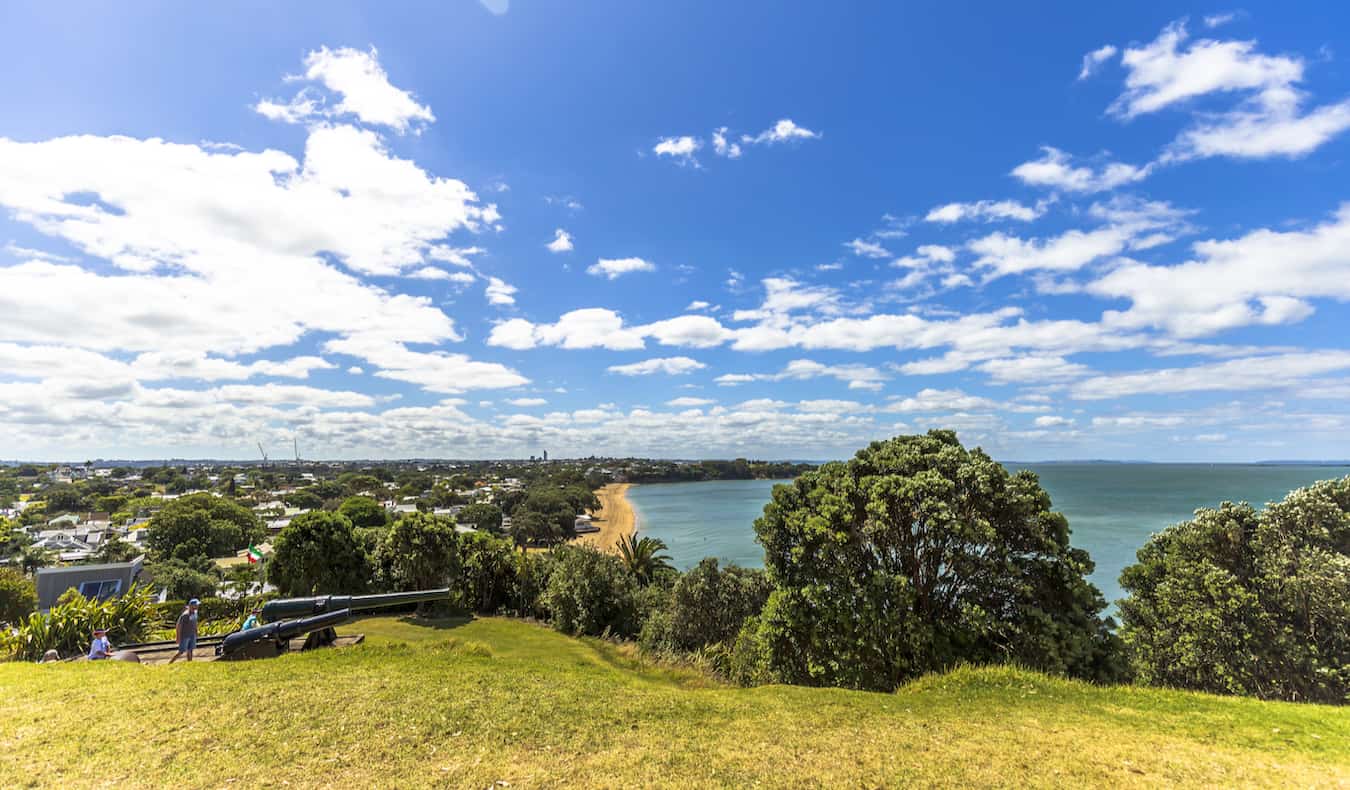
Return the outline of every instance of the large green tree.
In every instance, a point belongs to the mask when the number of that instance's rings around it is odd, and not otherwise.
[[[952,431],[930,431],[927,435],[905,436],[871,444],[847,462],[828,464],[776,489],[755,526],[774,589],[756,626],[767,664],[764,674],[786,682],[888,690],[923,673],[945,669],[961,662],[1014,662],[1048,671],[1090,678],[1114,678],[1118,664],[1101,594],[1084,578],[1093,568],[1087,553],[1070,546],[1068,525],[1032,472],[1009,473],[981,450],[966,450]]]
[[[338,509],[339,513],[347,517],[355,527],[378,527],[385,526],[388,522],[388,513],[381,503],[368,496],[352,496],[342,502]]]
[[[1138,563],[1124,570],[1120,581],[1129,596],[1120,603],[1123,640],[1137,679],[1147,683],[1273,699],[1343,703],[1350,701],[1350,477],[1299,489],[1260,512],[1246,504],[1224,503],[1216,509],[1199,509],[1194,518],[1155,534],[1137,554]]]
[[[273,556],[267,567],[268,579],[285,595],[298,596],[359,593],[365,590],[371,577],[369,558],[350,521],[346,517],[336,513],[320,511],[298,515],[279,533],[273,544]]]
[[[151,551],[160,558],[187,561],[197,557],[213,558],[228,555],[262,538],[264,528],[256,516],[249,510],[226,498],[204,493],[173,499],[150,519],[146,542]]]
[[[500,531],[503,523],[503,513],[499,507],[490,504],[476,503],[464,507],[457,515],[458,522],[472,526],[476,529],[494,532]]]
[[[459,547],[453,521],[448,518],[421,513],[405,514],[390,526],[379,542],[376,555],[378,567],[387,582],[396,590],[430,589],[455,586],[460,566]]]

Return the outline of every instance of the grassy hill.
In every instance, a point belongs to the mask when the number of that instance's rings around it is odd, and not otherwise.
[[[49,786],[463,786],[467,787],[763,785],[1213,785],[1350,786],[1350,710],[1131,688],[1101,688],[1006,668],[964,669],[914,682],[893,695],[790,687],[730,688],[694,673],[654,666],[613,645],[564,637],[541,627],[500,618],[421,625],[392,618],[370,618],[341,630],[369,635],[365,645],[262,661],[149,667],[121,664],[0,665],[0,787]]]

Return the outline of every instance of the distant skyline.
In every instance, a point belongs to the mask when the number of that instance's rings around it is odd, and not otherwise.
[[[873,439],[946,427],[998,458],[1224,462],[1345,458],[1350,444],[1350,7],[1331,3],[1191,7],[1146,2],[1120,7],[903,7],[896,3],[484,3],[98,7],[28,4],[1,9],[0,146],[0,458],[258,458],[257,443],[327,459],[637,456],[675,458],[842,459]]]

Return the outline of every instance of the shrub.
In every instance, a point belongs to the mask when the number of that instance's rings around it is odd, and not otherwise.
[[[215,596],[219,588],[220,580],[214,571],[214,566],[204,557],[198,556],[195,561],[190,563],[175,559],[153,562],[147,566],[147,572],[156,587],[165,589],[168,597],[176,599],[204,598]]]
[[[1120,602],[1122,637],[1134,672],[1141,682],[1219,693],[1250,695],[1268,699],[1338,703],[1350,702],[1350,481],[1350,477],[1298,489],[1260,513],[1246,503],[1198,510],[1194,518],[1152,536],[1120,578],[1128,597]]]
[[[966,450],[951,431],[932,431],[925,435],[900,437],[870,445],[846,463],[831,463],[776,488],[755,527],[765,551],[765,565],[774,587],[758,620],[770,674],[783,682],[889,690],[922,673],[945,670],[958,663],[1014,662],[1036,669],[1094,679],[1114,678],[1116,649],[1100,593],[1084,578],[1094,568],[1086,552],[1071,547],[1067,519],[1050,510],[1051,500],[1031,471],[1011,475],[981,450]]]
[[[420,513],[404,515],[390,527],[380,541],[376,554],[376,563],[386,583],[394,590],[414,590],[456,586],[460,562],[458,541],[453,522],[447,518]],[[429,605],[419,605],[419,611],[428,611]]]
[[[705,558],[695,567],[678,578],[671,589],[663,596],[661,608],[645,621],[641,634],[641,644],[646,650],[689,652],[697,651],[710,646],[733,642],[747,619],[761,611],[771,589],[766,575],[763,571],[730,565],[720,569],[716,558]]]
[[[33,613],[19,623],[17,630],[0,632],[0,654],[13,659],[33,661],[40,660],[47,650],[56,650],[63,658],[77,655],[86,651],[91,641],[94,628],[108,628],[108,638],[114,645],[142,641],[154,621],[153,597],[149,589],[134,584],[123,596],[101,601],[86,598],[73,589],[64,594],[47,614]]]
[[[511,542],[483,532],[465,533],[460,539],[461,589],[463,599],[467,607],[482,614],[494,614],[510,604],[519,566],[517,555]]]
[[[0,568],[0,625],[18,623],[36,609],[37,600],[34,582],[15,569]]]
[[[630,637],[636,634],[640,625],[636,582],[616,557],[588,545],[562,545],[552,551],[552,567],[541,600],[548,612],[554,628],[567,634],[596,636],[607,634]]]

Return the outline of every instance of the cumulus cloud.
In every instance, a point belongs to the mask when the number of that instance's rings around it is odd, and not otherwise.
[[[1098,168],[1086,166],[1075,166],[1068,154],[1054,147],[1043,146],[1041,158],[1022,163],[1010,171],[1012,175],[1028,185],[1061,189],[1068,192],[1087,193],[1107,191],[1146,179],[1155,166],[1151,163],[1141,166],[1118,162],[1109,162]]]
[[[950,203],[931,209],[924,218],[927,222],[949,224],[967,220],[981,220],[987,222],[1002,220],[1013,220],[1025,222],[1033,221],[1043,215],[1048,204],[1041,202],[1032,207],[1013,200],[992,201],[986,200],[966,203]]]
[[[793,141],[811,139],[819,139],[821,134],[798,125],[791,120],[786,118],[779,120],[772,126],[756,135],[742,135],[741,142],[748,144],[775,144]]]
[[[797,359],[791,361],[778,373],[736,374],[724,374],[716,378],[715,382],[724,386],[729,386],[756,381],[769,381],[802,380],[825,377],[833,378],[848,384],[848,389],[879,390],[889,378],[886,374],[870,366],[859,364],[829,365],[807,359]]]
[[[705,369],[706,365],[691,358],[682,356],[675,357],[653,358],[638,362],[629,364],[610,366],[608,372],[629,376],[636,376],[657,374],[676,375],[688,374],[696,370]]]
[[[727,137],[728,128],[724,126],[713,131],[711,138],[714,151],[717,155],[733,159],[741,158],[742,153],[742,148],[738,143],[729,141]]]
[[[855,256],[877,259],[892,257],[892,254],[878,243],[872,241],[856,238],[844,244],[844,246],[850,249]]]
[[[321,83],[342,98],[333,110],[339,114],[352,114],[365,123],[391,127],[402,134],[415,122],[431,123],[436,120],[429,107],[418,103],[410,93],[391,84],[385,71],[378,61],[378,53],[373,47],[367,52],[348,48],[330,49],[324,47],[308,54],[305,59],[305,78]]]
[[[1207,391],[1247,391],[1296,386],[1304,378],[1350,369],[1350,351],[1326,350],[1241,358],[1180,368],[1164,368],[1138,372],[1095,376],[1078,382],[1069,390],[1073,397],[1086,400],[1123,397],[1141,394],[1168,394]]]
[[[1084,80],[1091,76],[1102,64],[1116,55],[1118,50],[1115,46],[1107,44],[1084,55],[1078,79]]]
[[[618,259],[598,259],[596,263],[587,268],[586,272],[594,276],[602,276],[610,280],[614,280],[623,275],[636,272],[649,272],[657,270],[655,264],[638,257],[630,257]]]
[[[505,402],[513,406],[520,407],[534,407],[546,405],[548,402],[545,398],[531,397],[524,397],[520,398],[509,399]]]
[[[555,238],[550,242],[545,245],[549,251],[556,254],[559,253],[569,252],[574,249],[572,235],[565,230],[560,228],[555,230]]]
[[[658,156],[666,156],[672,158],[680,164],[697,166],[698,164],[695,154],[702,146],[702,141],[695,137],[686,135],[685,136],[660,138],[651,151]]]

